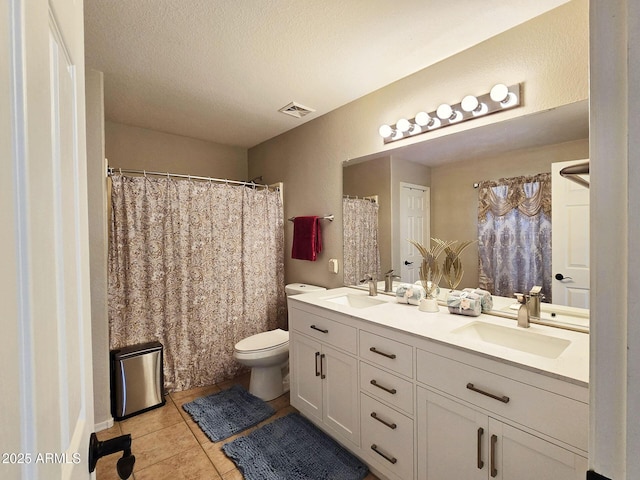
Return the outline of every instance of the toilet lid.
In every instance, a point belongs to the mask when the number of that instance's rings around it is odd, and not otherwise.
[[[273,348],[283,345],[289,341],[289,332],[281,329],[275,329],[275,330],[259,333],[242,340],[235,345],[235,351],[255,351]]]

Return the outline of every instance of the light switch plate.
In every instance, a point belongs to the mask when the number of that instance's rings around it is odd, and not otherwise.
[[[334,273],[332,274],[337,274],[339,270],[339,266],[338,261],[337,259],[330,259],[328,265],[329,272]]]

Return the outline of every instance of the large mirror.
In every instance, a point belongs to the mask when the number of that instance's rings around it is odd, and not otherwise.
[[[464,275],[459,288],[479,286],[478,235],[478,187],[479,182],[550,172],[557,177],[560,167],[589,158],[588,131],[588,107],[585,101],[550,111],[470,130],[348,161],[343,162],[343,198],[376,198],[377,204],[378,279],[382,280],[386,272],[393,270],[403,283],[418,280],[419,255],[406,239],[422,240],[425,245],[430,238],[476,242],[461,253]],[[563,179],[580,198],[580,209],[572,204],[567,213],[561,214],[560,206],[556,215],[552,215],[555,233],[569,226],[578,228],[579,234],[569,233],[582,242],[572,247],[564,247],[554,238],[550,284],[555,284],[551,304],[544,306],[550,320],[563,322],[565,312],[585,318],[577,323],[588,325],[588,272],[589,264],[588,225],[588,189]],[[345,285],[356,284],[363,272],[374,267],[351,268],[355,258],[360,262],[372,261],[345,243],[344,273],[356,271],[355,275],[345,275]],[[498,302],[498,312],[515,316],[514,301]],[[416,195],[423,198],[424,212],[412,210]],[[559,262],[568,262],[579,266],[578,270],[568,270],[568,264]],[[586,279],[586,287],[578,285],[580,276]],[[561,195],[556,191],[552,197],[560,202]],[[345,230],[351,232],[354,226],[348,226],[345,217]],[[371,250],[371,242],[367,242],[362,250]],[[364,233],[364,237],[369,240],[373,233]],[[564,293],[558,293],[557,287],[564,289]],[[552,182],[556,188],[561,182]]]

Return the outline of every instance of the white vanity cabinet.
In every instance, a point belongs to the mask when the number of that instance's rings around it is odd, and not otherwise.
[[[290,403],[304,414],[320,423],[346,440],[358,446],[360,441],[358,374],[358,365],[356,357],[347,353],[356,354],[356,329],[334,321],[305,312],[292,310],[290,316]],[[348,351],[340,351],[336,346]]]
[[[453,478],[515,480],[539,479],[552,480],[583,480],[587,468],[586,449],[588,421],[588,406],[584,402],[520,381],[518,369],[514,369],[512,378],[500,375],[429,352],[417,350],[417,378],[431,389],[418,387],[417,396],[417,421],[418,479],[441,480]],[[478,359],[482,366],[491,366],[492,362]],[[552,387],[557,383],[551,379],[543,382]],[[503,370],[509,374],[510,369],[503,366]]]
[[[368,308],[352,308],[325,300],[355,295],[350,288],[334,292],[324,292],[289,298],[291,404],[369,465],[374,475],[387,480],[476,480],[575,480],[584,478],[587,470],[588,428],[588,394],[583,367],[588,361],[588,344],[583,337],[571,336],[581,350],[572,352],[567,374],[551,373],[551,367],[565,361],[523,358],[529,364],[501,357],[501,346],[492,355],[451,343],[447,334],[467,320],[444,312],[427,315],[413,307],[394,303]],[[487,318],[486,323],[506,322]]]

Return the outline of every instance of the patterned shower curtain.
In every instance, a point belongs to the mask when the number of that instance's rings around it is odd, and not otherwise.
[[[256,333],[284,326],[285,319],[283,210],[279,192],[191,180],[113,175],[112,180],[112,211],[109,256],[109,316],[111,349],[156,340],[164,344],[164,365],[165,385],[168,391],[183,390],[198,386],[209,385],[234,376],[242,368],[233,358],[234,344],[240,340]]]
[[[542,285],[546,303],[551,301],[551,176],[548,172],[532,176],[526,176],[482,182],[479,188],[478,230],[479,266],[479,287],[499,296],[513,297],[515,292],[528,293],[533,285]]]
[[[368,274],[378,277],[380,268],[380,260],[378,240],[378,204],[368,200],[363,199],[343,198],[343,205],[344,281],[345,285],[356,285]]]

